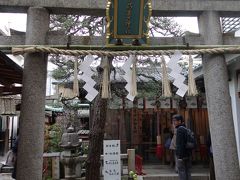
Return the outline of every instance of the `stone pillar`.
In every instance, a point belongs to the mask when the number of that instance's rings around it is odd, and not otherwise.
[[[218,180],[235,180],[239,179],[240,175],[240,171],[238,163],[238,159],[236,142],[235,137],[234,128],[229,90],[228,76],[227,67],[225,59],[223,55],[203,55],[203,66],[205,85],[207,100],[209,117],[209,121],[212,143],[214,159],[216,178]],[[207,11],[202,13],[199,17],[199,24],[200,34],[204,37],[204,41],[206,45],[220,45],[223,43],[221,26],[220,23],[220,17],[218,13],[219,12]]]
[[[53,157],[52,160],[52,179],[57,180],[55,179],[60,179],[60,158],[58,157]]]
[[[43,146],[44,148],[44,135],[45,101],[46,87],[47,65],[47,56],[41,53],[29,53],[25,55],[23,78],[22,100],[21,107],[20,132],[18,151],[17,164],[17,179],[22,180],[42,180]],[[43,8],[39,7],[30,7],[28,10],[27,22],[26,43],[28,45],[41,45],[45,44],[46,34],[49,28],[49,14],[47,10]]]
[[[130,171],[134,171],[135,173],[135,149],[129,149],[127,150],[128,158],[128,174]]]

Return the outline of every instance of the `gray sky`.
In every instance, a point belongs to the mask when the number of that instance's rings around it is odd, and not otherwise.
[[[25,31],[26,29],[26,23],[27,15],[25,14],[16,14],[4,13],[0,13],[0,20],[1,18],[0,24],[0,28],[4,26],[4,25],[8,25],[13,29],[21,31]],[[178,17],[174,19],[182,26],[183,30],[190,31],[196,33],[198,33],[197,17]]]
[[[0,19],[1,19],[0,23],[0,27],[1,27],[8,25],[13,29],[21,31],[26,31],[26,23],[27,15],[25,14],[16,14],[4,13],[0,13]]]

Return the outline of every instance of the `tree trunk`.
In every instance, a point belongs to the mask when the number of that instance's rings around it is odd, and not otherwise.
[[[100,160],[103,144],[105,125],[106,118],[107,112],[107,99],[102,99],[101,97],[101,93],[99,93],[94,102],[93,108],[92,125],[90,130],[89,139],[89,146],[88,157],[86,163],[86,180],[100,180],[100,164],[101,166]],[[99,85],[101,81],[102,83],[102,78],[103,72],[102,68],[98,68],[98,83]]]

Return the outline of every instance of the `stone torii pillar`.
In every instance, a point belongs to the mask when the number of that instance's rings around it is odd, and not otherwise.
[[[42,172],[44,140],[45,105],[46,86],[47,66],[47,56],[41,53],[27,53],[25,56],[23,76],[22,102],[21,105],[20,132],[18,149],[17,164],[17,180],[42,180]],[[26,44],[29,45],[45,45],[46,35],[49,29],[49,15],[48,11],[44,8],[38,7],[30,7],[28,10],[27,21]]]
[[[205,86],[207,98],[208,111],[209,115],[209,121],[211,136],[214,159],[216,179],[219,180],[236,180],[240,178],[240,171],[238,161],[237,149],[234,128],[232,113],[231,102],[229,91],[228,75],[226,62],[223,55],[203,55],[203,66]],[[213,11],[207,11],[202,13],[199,17],[199,25],[200,33],[204,39],[204,43],[207,45],[223,45],[222,32],[220,22],[220,17],[218,13]]]

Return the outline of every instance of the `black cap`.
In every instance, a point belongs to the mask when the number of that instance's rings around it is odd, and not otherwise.
[[[183,122],[183,116],[179,114],[177,114],[173,116],[172,119],[175,120]]]

